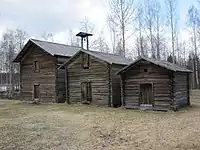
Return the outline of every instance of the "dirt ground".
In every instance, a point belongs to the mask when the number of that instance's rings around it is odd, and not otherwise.
[[[0,150],[71,150],[150,150],[200,150],[200,106],[196,105],[181,110],[177,112],[167,112],[145,111],[127,110],[120,108],[116,109],[82,105],[52,104],[42,104],[40,105],[26,104],[15,101],[0,101]]]

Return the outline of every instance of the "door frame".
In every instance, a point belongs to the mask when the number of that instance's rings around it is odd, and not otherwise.
[[[32,97],[33,101],[40,101],[40,84],[39,83],[35,83],[34,85],[33,83],[33,87],[32,85],[33,89],[32,95],[33,99]],[[39,89],[38,98],[35,98],[35,86],[39,86]]]
[[[139,100],[138,105],[141,106],[141,85],[147,84],[151,85],[152,89],[152,104],[153,108],[155,104],[153,103],[155,103],[154,96],[154,83],[152,82],[141,82],[141,84],[140,82],[138,86],[139,96]]]
[[[81,103],[86,104],[91,104],[92,102],[92,86],[91,81],[85,81],[81,82],[81,84]],[[82,94],[83,88],[82,90],[83,85],[82,87],[83,84],[86,84],[87,100],[85,102],[83,99],[83,92]],[[90,100],[88,100],[88,91],[90,91]],[[90,89],[87,88],[90,86]],[[88,85],[89,85],[89,86],[88,87]]]

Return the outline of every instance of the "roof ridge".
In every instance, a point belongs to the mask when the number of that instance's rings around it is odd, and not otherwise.
[[[167,63],[178,66],[179,67],[185,68],[183,67],[178,64],[173,63],[166,60],[164,60],[153,58],[143,57],[141,58],[148,59],[154,61],[166,62]]]
[[[117,54],[105,52],[98,51],[92,50],[88,50],[82,49],[85,51],[95,52],[101,54],[105,54],[115,56],[117,56],[127,59],[129,59],[123,56],[121,56]]]
[[[82,47],[70,45],[54,42],[53,42],[42,40],[31,38],[30,40],[42,42],[49,43],[53,44],[66,46],[71,47],[80,48]]]
[[[64,44],[55,42],[53,42],[42,40],[31,38],[30,40],[42,42],[49,43],[53,44],[66,46],[70,47],[81,48],[80,46],[76,46]],[[118,55],[118,54],[111,53],[98,51],[93,50],[88,50],[90,51],[92,52],[96,52],[97,53],[110,55],[115,56],[121,57],[125,59],[128,59],[126,57]],[[86,51],[89,51],[87,50],[85,49],[82,50]]]
[[[189,69],[187,67],[179,65],[180,64],[173,63],[166,60],[161,60],[153,58],[146,58],[147,60],[150,59],[149,60],[154,62],[155,64],[155,62],[159,63],[160,61],[161,65],[165,65],[162,63],[168,63],[166,64],[171,65],[178,68],[188,70],[189,72]],[[175,70],[177,70],[176,68]]]

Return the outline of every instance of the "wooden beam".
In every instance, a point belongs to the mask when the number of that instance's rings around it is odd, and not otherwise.
[[[55,68],[55,102],[58,103],[58,90],[57,86],[58,80],[58,71],[57,67],[58,61],[56,57],[54,57],[54,60],[55,64],[54,62]]]
[[[66,100],[67,104],[70,104],[69,95],[69,84],[68,79],[69,81],[68,70],[66,66],[65,68],[65,79],[66,93]]]
[[[123,74],[120,75],[120,79],[121,91],[121,102],[122,106],[125,106],[124,95],[124,91],[123,78]]]
[[[22,85],[22,61],[20,61],[20,100],[23,101],[22,88],[23,88]]]
[[[175,76],[174,72],[172,72],[171,79],[171,85],[172,91],[171,95],[172,99],[172,108],[175,112],[176,108],[175,103],[175,97],[173,96],[175,96],[174,92],[175,92],[174,86],[175,86],[174,78]]]
[[[188,105],[190,105],[190,74],[188,72],[187,77],[187,95]]]
[[[112,81],[111,77],[111,66],[112,65],[108,64],[108,73],[109,79],[108,77],[109,81],[109,95],[108,99],[109,97],[108,101],[109,107],[113,107],[113,103],[112,94],[113,90],[112,92],[112,86],[111,88],[112,84],[112,83],[111,79]]]

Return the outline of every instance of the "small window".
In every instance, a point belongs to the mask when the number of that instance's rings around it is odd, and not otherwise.
[[[39,61],[34,61],[34,72],[39,72],[39,68],[40,70],[39,65]]]
[[[39,85],[34,85],[34,99],[39,99]]]
[[[144,69],[144,72],[148,72],[148,69]]]
[[[89,69],[89,55],[87,54],[83,54],[82,57],[82,63],[83,69]]]

